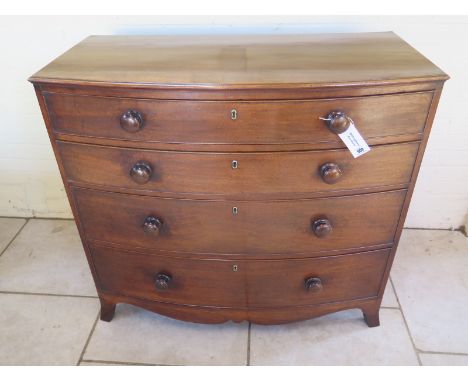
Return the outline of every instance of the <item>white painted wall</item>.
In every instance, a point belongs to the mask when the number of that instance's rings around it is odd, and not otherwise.
[[[91,34],[114,34],[265,33],[272,34],[295,33],[381,31],[393,30],[439,66],[451,76],[445,87],[406,223],[407,227],[456,228],[466,223],[468,212],[468,120],[466,116],[468,105],[468,49],[468,17],[366,17],[213,17],[126,17],[122,16],[84,17],[0,17],[0,46],[2,50],[0,65],[1,80],[0,95],[0,216],[70,217],[71,213],[42,119],[32,86],[25,79],[76,43]]]

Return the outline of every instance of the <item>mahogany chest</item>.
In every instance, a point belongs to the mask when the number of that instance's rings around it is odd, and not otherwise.
[[[101,319],[111,321],[117,303],[127,303],[182,320],[217,324],[229,320],[273,324],[305,319],[349,308],[361,308],[368,326],[379,326],[379,309],[444,81],[448,76],[392,32],[381,33],[268,36],[90,36],[31,77],[101,302]],[[341,138],[350,128],[356,128],[371,150],[354,159]]]

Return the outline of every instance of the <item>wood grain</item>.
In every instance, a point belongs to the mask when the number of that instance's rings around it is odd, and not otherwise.
[[[215,36],[90,36],[32,76],[30,80],[37,83],[60,83],[84,85],[124,86],[186,88],[191,86],[230,89],[235,88],[263,87],[338,86],[349,84],[361,86],[376,83],[397,83],[446,79],[447,75],[409,45],[392,32],[377,33],[351,33],[265,36],[261,35]]]
[[[328,129],[326,122],[320,119],[335,110],[342,110],[353,120],[361,133],[366,139],[408,134],[417,134],[422,132],[433,92],[323,100],[263,102],[259,101],[216,102],[212,101],[161,101],[137,99],[80,96],[46,93],[45,97],[49,112],[52,117],[54,131],[58,133],[92,137],[176,144],[196,143],[201,145],[218,144],[287,144],[337,142],[340,138]],[[121,127],[120,118],[129,110],[139,111],[144,121],[144,127],[136,132],[129,132]],[[235,121],[231,119],[231,112],[234,108],[238,111],[238,117]]]
[[[348,190],[358,194],[362,189],[383,186],[407,186],[413,168],[415,156],[419,146],[418,142],[373,147],[371,151],[355,160],[347,149],[303,152],[251,153],[207,153],[152,151],[77,144],[59,141],[57,145],[63,159],[68,182],[88,187],[101,186],[110,190],[115,189],[133,193],[143,190],[175,197],[227,197],[240,199],[251,198],[259,199],[284,197],[295,198],[299,192],[310,195]],[[342,172],[341,178],[334,184],[327,184],[321,176],[320,169],[322,165],[331,162],[337,164]],[[131,177],[131,170],[135,163],[146,162],[152,169],[152,174],[148,182],[140,184]],[[233,170],[230,163],[235,159],[238,163],[238,168]]]
[[[267,325],[274,325],[288,323],[296,321],[304,320],[347,309],[361,309],[364,314],[367,312],[378,316],[380,304],[380,299],[375,297],[371,298],[359,299],[333,303],[326,303],[306,306],[262,308],[230,308],[198,306],[183,304],[174,304],[166,302],[160,302],[127,296],[122,294],[112,294],[107,292],[101,291],[101,295],[105,302],[104,308],[108,310],[110,306],[120,303],[125,303],[130,304],[173,318],[190,322],[216,324],[232,321],[237,322],[247,321],[258,324]]]
[[[128,247],[143,247],[151,249],[197,253],[243,254],[264,254],[319,253],[323,251],[340,250],[383,244],[392,245],[397,221],[405,195],[405,190],[355,196],[284,201],[215,201],[185,200],[137,196],[73,188],[76,202],[88,239],[105,241],[124,245]],[[312,231],[312,224],[318,217],[328,217],[333,227],[333,233],[325,238],[318,238]],[[159,217],[164,223],[157,238],[145,233],[143,226],[145,219],[149,216]],[[234,216],[231,211],[234,206],[238,207],[238,213]]]
[[[31,77],[100,299],[102,320],[111,321],[117,303],[128,303],[178,319],[210,323],[247,320],[258,324],[276,324],[310,318],[344,309],[361,308],[368,326],[379,326],[379,309],[444,81],[449,77],[393,33],[287,36],[91,36]],[[352,160],[339,139],[319,118],[339,109],[351,117],[373,150],[359,159]],[[325,162],[330,170],[325,183],[319,170]]]
[[[432,79],[434,80],[397,83],[376,83],[354,87],[353,84],[344,84],[340,86],[328,87],[314,87],[308,86],[296,87],[274,87],[264,88],[259,86],[242,88],[231,88],[227,91],[222,88],[199,87],[179,88],[154,88],[140,87],[136,85],[120,86],[113,86],[104,82],[85,86],[56,82],[34,82],[35,87],[45,93],[58,93],[64,95],[74,95],[108,97],[149,99],[161,100],[216,101],[232,101],[247,100],[265,101],[321,99],[355,97],[435,91],[444,85],[444,79]]]
[[[213,260],[208,258],[202,260],[180,259],[170,254],[158,256],[146,256],[126,251],[91,245],[93,256],[101,286],[105,292],[163,302],[204,306],[261,308],[309,305],[373,297],[377,295],[389,252],[389,249],[348,255],[295,260]],[[316,294],[305,289],[304,280],[311,275],[322,279],[323,289]],[[157,289],[154,284],[156,275],[161,272],[171,275],[171,281],[168,288],[162,291]],[[236,271],[232,270],[237,265]]]

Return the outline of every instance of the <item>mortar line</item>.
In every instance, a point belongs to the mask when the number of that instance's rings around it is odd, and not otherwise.
[[[463,234],[463,225],[462,227],[456,228],[436,228],[418,227],[405,227],[404,230],[430,230],[441,231],[458,232],[462,232]]]
[[[420,350],[418,351],[422,354],[439,354],[446,355],[463,356],[468,356],[468,353],[453,352],[435,351],[428,351]]]
[[[100,317],[100,311],[99,311],[93,325],[89,334],[86,341],[79,358],[77,363],[76,366],[79,366],[82,360],[88,345],[90,341],[98,322]]]
[[[48,220],[74,220],[73,218],[57,217],[51,217],[33,216],[26,217],[20,216],[10,216],[2,215],[0,218],[20,219],[26,219],[31,220],[29,219]]]
[[[116,361],[103,360],[83,359],[79,362],[98,363],[100,363],[112,365],[115,364],[115,365],[128,366],[182,366],[180,365],[160,364],[145,363],[137,362]]]
[[[0,294],[4,294],[23,295],[39,296],[56,297],[65,297],[86,298],[91,298],[96,299],[99,297],[98,296],[78,295],[59,294],[49,293],[44,293],[28,292],[8,291],[1,291],[0,289]]]
[[[419,351],[416,346],[410,330],[404,313],[402,309],[400,301],[398,296],[396,292],[396,288],[394,286],[393,280],[389,276],[390,283],[397,300],[406,329],[411,342],[419,364],[419,366],[422,366],[422,362],[420,358]]]
[[[27,218],[23,225],[22,225],[12,238],[7,244],[3,250],[1,251],[0,256],[1,257],[7,250],[13,242],[18,236],[22,231],[23,229],[29,221],[31,219]]]

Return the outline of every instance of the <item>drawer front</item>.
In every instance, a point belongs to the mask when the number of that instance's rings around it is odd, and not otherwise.
[[[282,144],[339,142],[338,136],[327,128],[326,122],[319,119],[327,116],[331,111],[343,111],[355,122],[364,137],[369,138],[421,133],[424,127],[428,111],[432,98],[432,92],[339,99],[296,101],[174,101],[69,95],[51,93],[43,93],[54,132],[85,136],[149,142],[206,144]]]
[[[236,262],[225,260],[200,260],[180,259],[169,256],[146,256],[126,251],[96,246],[91,246],[93,261],[99,280],[102,289],[107,292],[165,302],[196,305],[207,305],[223,306],[227,304],[239,307],[245,306],[245,300],[243,280],[232,270]]]
[[[115,243],[131,247],[141,247],[172,251],[229,254],[257,254],[306,253],[357,248],[392,243],[406,190],[351,196],[303,200],[261,201],[218,201],[186,200],[137,196],[73,188],[74,195],[87,238]]]
[[[347,149],[322,151],[262,153],[199,153],[141,150],[77,144],[58,141],[57,143],[68,180],[82,184],[106,186],[126,189],[155,191],[165,193],[223,195],[274,194],[327,192],[396,185],[406,185],[410,179],[419,143],[411,143],[377,146],[364,156],[354,159]],[[140,173],[134,170],[143,165],[147,172]]]
[[[216,260],[210,259],[196,260],[176,258],[169,256],[148,256],[132,252],[98,246],[91,246],[94,263],[102,290],[107,292],[156,301],[206,306],[245,307],[253,308],[309,305],[372,297],[377,296],[390,250],[373,251],[349,255],[291,260]]]
[[[377,296],[385,269],[390,250],[382,250],[354,254],[308,259],[247,261],[248,274],[247,293],[249,307],[266,307],[303,305],[336,302]]]

